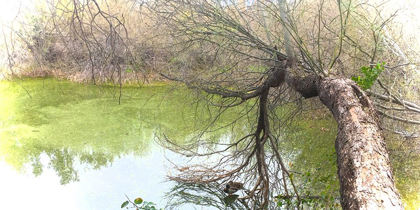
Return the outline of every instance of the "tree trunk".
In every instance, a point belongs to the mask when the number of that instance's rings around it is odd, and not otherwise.
[[[338,132],[335,146],[337,155],[338,175],[340,182],[340,186],[341,204],[343,209],[403,209],[401,199],[394,182],[392,169],[390,163],[384,140],[375,109],[370,100],[358,86],[350,80],[339,78],[325,78],[316,82],[320,100],[331,110],[338,124]]]
[[[321,78],[314,75],[303,78],[294,77],[285,72],[285,81],[305,98],[319,96],[320,100],[331,110],[338,124],[338,131],[335,146],[337,157],[338,176],[340,183],[340,187],[341,205],[343,209],[403,209],[401,198],[396,188],[390,163],[384,140],[375,108],[368,97],[365,94],[353,81],[346,79],[329,77]],[[293,57],[288,50],[287,46],[292,42],[286,38],[291,35],[285,32],[285,38],[287,57],[293,62]],[[280,6],[283,10],[281,14],[283,22],[285,21],[284,0],[278,0]],[[279,77],[278,80],[283,80],[283,77]]]
[[[340,186],[341,204],[343,209],[403,209],[402,201],[394,183],[393,174],[384,139],[377,115],[376,110],[368,96],[352,81],[348,79],[330,77],[322,78],[315,76],[309,76],[304,78],[294,77],[286,74],[286,82],[304,97],[307,98],[319,96],[320,100],[330,109],[338,124],[338,131],[335,145],[337,157],[338,175]]]

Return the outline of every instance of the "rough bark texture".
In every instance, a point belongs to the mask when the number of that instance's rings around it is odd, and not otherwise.
[[[338,132],[335,145],[337,154],[338,174],[340,182],[341,205],[343,209],[403,209],[400,196],[395,186],[393,175],[384,139],[375,110],[370,100],[358,86],[354,84],[351,80],[339,78],[326,78],[316,81],[320,99],[332,112],[338,124]]]

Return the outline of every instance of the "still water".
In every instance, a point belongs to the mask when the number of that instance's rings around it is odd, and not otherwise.
[[[174,185],[166,181],[165,177],[169,169],[167,159],[174,161],[182,158],[154,143],[154,133],[172,126],[188,123],[190,117],[182,113],[184,104],[180,103],[186,99],[177,92],[169,95],[170,89],[166,87],[125,88],[123,92],[122,103],[118,105],[118,90],[113,87],[72,84],[68,82],[49,79],[31,79],[26,81],[0,82],[0,169],[1,173],[0,184],[1,209],[119,209],[120,205],[127,199],[125,195],[132,199],[140,196],[146,201],[155,202],[160,208],[165,206],[164,194]]]
[[[100,86],[76,84],[52,79],[29,79],[12,82],[0,81],[0,185],[1,209],[119,209],[124,200],[140,197],[145,201],[154,202],[158,208],[167,208],[171,203],[189,199],[177,197],[183,194],[176,191],[182,188],[165,178],[174,171],[173,162],[182,163],[188,160],[164,148],[155,143],[156,138],[164,134],[180,143],[187,141],[206,127],[213,117],[207,112],[207,108],[193,103],[195,99],[190,90],[165,86],[125,87],[122,91],[121,104],[118,104],[119,89],[112,86]],[[297,175],[300,190],[304,193],[334,197],[338,195],[334,150],[335,124],[331,118],[312,114],[299,119],[284,137],[289,141],[284,141],[281,146],[285,160],[294,160],[288,164],[292,171],[299,171]],[[400,176],[399,182],[407,209],[417,209],[419,204],[418,196],[419,188],[409,186],[419,182],[417,178],[407,178]],[[200,196],[189,203],[174,205],[174,209],[219,209],[208,205],[200,205]],[[226,127],[210,134],[209,139],[229,139],[233,130]],[[218,118],[222,128],[231,121],[230,116],[241,115],[241,110],[233,110]],[[220,186],[215,186],[211,191],[220,191]],[[199,191],[194,191],[192,194],[200,195]],[[188,186],[190,192],[195,186]]]

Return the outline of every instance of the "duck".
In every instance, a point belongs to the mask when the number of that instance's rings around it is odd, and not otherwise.
[[[243,189],[243,183],[230,181],[226,184],[226,187],[224,188],[224,192],[230,195],[237,192],[239,190]]]

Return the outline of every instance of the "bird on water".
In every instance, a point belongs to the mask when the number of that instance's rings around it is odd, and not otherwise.
[[[224,192],[230,195],[237,192],[239,190],[243,189],[243,183],[230,181],[226,184],[226,187],[224,188]]]

